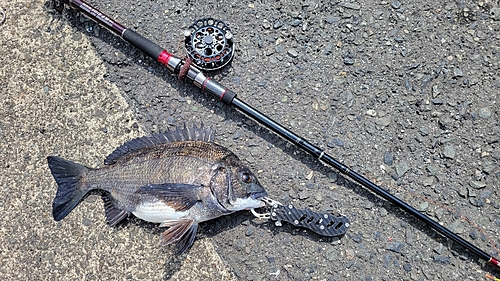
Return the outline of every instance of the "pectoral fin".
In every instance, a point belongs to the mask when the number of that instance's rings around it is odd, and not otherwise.
[[[171,221],[162,223],[160,226],[168,226],[169,228],[162,233],[163,245],[168,245],[173,243],[177,243],[178,249],[178,253],[180,254],[187,250],[193,243],[196,235],[198,224],[193,222],[195,220],[182,220],[178,221]]]
[[[203,186],[191,185],[187,184],[169,183],[163,184],[149,184],[142,187],[136,193],[149,195],[164,201],[168,205],[175,209],[175,211],[184,211],[189,209],[198,202],[201,201],[201,197],[199,195]]]

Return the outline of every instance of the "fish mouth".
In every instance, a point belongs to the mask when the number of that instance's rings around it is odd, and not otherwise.
[[[267,197],[268,195],[266,191],[261,191],[263,192],[252,193],[251,196],[252,199],[259,200],[264,197]]]
[[[264,207],[266,204],[262,199],[267,197],[268,195],[266,191],[261,191],[263,192],[253,193],[251,197],[251,198],[259,201],[259,208]]]

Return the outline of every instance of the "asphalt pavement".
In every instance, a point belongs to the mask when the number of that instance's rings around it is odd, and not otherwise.
[[[281,139],[246,116],[182,82],[157,63],[95,23],[68,9],[61,14],[46,11],[46,1],[1,1],[0,6],[6,18],[0,24],[0,160],[2,164],[0,202],[0,280],[486,280],[487,275],[500,276],[500,272],[380,198]],[[500,3],[488,0],[474,1],[179,1],[175,2],[106,0],[89,2],[108,15],[178,55],[183,56],[183,31],[198,18],[213,17],[225,21],[233,31],[236,53],[230,66],[208,75],[237,92],[239,97],[305,138],[493,256],[498,257],[500,222],[500,133],[498,95],[500,87]],[[185,255],[177,256],[174,248],[160,246],[161,227],[132,218],[114,228],[105,224],[103,203],[95,193],[89,196],[66,218],[58,223],[52,219],[51,206],[57,187],[46,165],[46,157],[53,154],[92,167],[103,166],[103,159],[119,145],[135,137],[163,131],[179,125],[202,123],[216,129],[216,142],[228,147],[250,166],[273,199],[322,212],[341,213],[349,217],[352,225],[344,238],[325,238],[287,224],[281,227],[254,217],[246,211],[201,224],[194,246]]]

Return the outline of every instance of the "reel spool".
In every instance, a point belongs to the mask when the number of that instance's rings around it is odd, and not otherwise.
[[[220,69],[230,62],[234,54],[233,37],[230,28],[222,21],[211,18],[203,18],[196,21],[184,32],[185,40],[185,46],[187,55],[198,68],[208,71]]]

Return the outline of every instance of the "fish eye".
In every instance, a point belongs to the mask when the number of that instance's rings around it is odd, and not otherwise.
[[[252,181],[252,175],[251,175],[247,173],[243,173],[242,176],[242,181],[246,183],[251,183]]]

